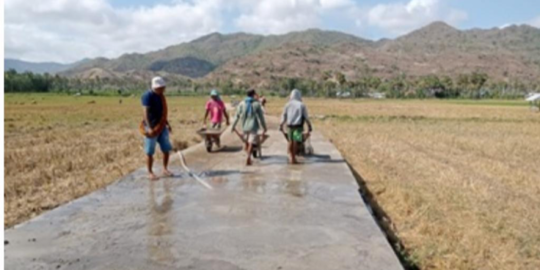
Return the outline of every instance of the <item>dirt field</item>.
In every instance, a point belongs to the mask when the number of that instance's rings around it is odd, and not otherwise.
[[[144,166],[145,162],[142,152],[142,138],[138,131],[138,124],[142,118],[142,110],[139,97],[122,98],[122,104],[119,97],[82,97],[43,95],[9,95],[5,95],[5,210],[4,226],[9,227],[108,184],[133,170]],[[171,139],[176,146],[199,142],[194,131],[202,125],[204,99],[200,98],[173,97],[169,99],[169,108],[170,122],[173,128]],[[158,153],[155,163],[160,163],[161,157]]]
[[[540,154],[540,113],[533,113],[519,102],[423,101],[347,101],[314,99],[306,101],[316,126],[336,144],[356,172],[360,174],[377,202],[389,217],[394,232],[404,244],[407,258],[422,269],[540,269],[540,171],[538,158]],[[124,98],[121,105],[117,97],[76,97],[41,95],[5,95],[5,226],[11,226],[110,183],[132,170],[144,166],[141,137],[136,131],[142,113],[138,97]],[[171,122],[174,128],[172,138],[177,144],[198,142],[194,132],[199,127],[205,98],[169,98]],[[269,114],[278,114],[285,100],[271,99],[268,110]]]
[[[307,102],[314,118],[325,119],[316,122],[316,126],[334,142],[354,169],[360,174],[377,202],[390,218],[393,229],[405,246],[409,260],[423,269],[540,269],[540,113],[532,113],[522,102],[426,101],[360,101],[312,100]]]

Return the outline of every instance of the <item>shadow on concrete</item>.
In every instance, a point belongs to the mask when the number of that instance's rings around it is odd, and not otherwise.
[[[359,185],[359,192],[363,200],[374,217],[377,223],[386,236],[401,263],[406,270],[420,270],[419,266],[414,262],[411,256],[395,232],[392,221],[383,208],[379,204],[373,193],[369,189],[363,177],[347,162],[348,166],[352,172]]]
[[[232,153],[239,152],[243,150],[243,147],[241,146],[225,146],[223,147],[217,151],[215,152],[220,153]]]
[[[287,164],[288,162],[288,157],[285,155],[264,155],[264,152],[263,155],[260,159],[262,161],[264,161],[264,164],[260,164],[263,165],[282,164]]]
[[[211,170],[207,171],[204,171],[198,174],[199,177],[210,177],[208,178],[217,177],[223,177],[233,175],[244,175],[252,173],[250,172],[243,172],[239,170]]]
[[[331,159],[331,156],[329,155],[325,155],[314,154],[310,155],[304,156],[305,163],[342,163],[347,162],[343,159]]]
[[[311,154],[313,155],[300,156],[298,159],[299,165],[305,164],[324,163],[342,163],[347,162],[343,159],[331,159],[331,155],[321,155]],[[289,164],[287,155],[263,155],[262,159],[263,163],[260,166],[280,164],[284,164],[285,165]]]

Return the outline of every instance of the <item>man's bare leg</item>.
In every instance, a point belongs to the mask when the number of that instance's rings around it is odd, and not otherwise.
[[[253,145],[252,143],[248,143],[247,150],[247,158],[246,165],[252,165],[251,157],[252,153]]]
[[[163,153],[163,175],[168,176],[173,176],[173,175],[168,169],[168,164],[169,160],[170,152],[165,152],[167,153]]]
[[[147,155],[147,168],[149,175],[149,179],[153,181],[158,180],[158,177],[154,174],[152,170],[153,162],[153,156],[149,155]]]
[[[297,142],[291,140],[290,145],[291,143],[291,155],[290,153],[291,159],[291,164],[296,164],[298,163],[296,159],[297,146]]]
[[[288,146],[287,150],[288,150],[287,152],[289,156],[288,155],[288,159],[289,163],[292,163],[294,157],[293,155],[293,151],[292,146],[293,148],[293,143],[292,141],[288,141]]]

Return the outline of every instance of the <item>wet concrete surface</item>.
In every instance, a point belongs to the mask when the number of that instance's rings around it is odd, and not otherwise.
[[[245,167],[245,155],[241,150],[240,140],[227,132],[223,139],[224,151],[208,154],[201,144],[186,151],[185,156],[190,169],[213,187],[210,191],[181,169],[179,160],[171,159],[171,169],[177,176],[149,182],[144,169],[139,169],[108,187],[50,211],[27,222],[5,231],[5,269],[221,269],[226,270],[255,269],[363,269],[391,270],[402,268],[386,239],[376,224],[358,193],[358,186],[351,172],[335,147],[316,131],[311,140],[316,155],[301,160],[302,165],[287,165],[286,141],[277,131],[271,131],[269,140],[263,145],[263,159],[255,161],[253,166]],[[274,121],[270,129],[277,130]]]

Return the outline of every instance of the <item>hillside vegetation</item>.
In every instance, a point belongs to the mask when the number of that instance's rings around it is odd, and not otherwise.
[[[313,77],[318,78],[327,71],[344,73],[350,81],[366,75],[388,78],[400,75],[411,76],[420,76],[432,74],[454,76],[461,73],[484,72],[492,79],[507,81],[514,79],[529,81],[536,81],[540,75],[540,29],[525,25],[488,29],[476,29],[461,31],[441,22],[436,22],[393,40],[370,41],[339,32],[318,30],[314,29],[282,35],[265,36],[242,33],[224,35],[217,32],[192,41],[145,54],[126,54],[116,59],[97,59],[82,64],[65,72],[66,75],[82,78],[103,77],[122,77],[137,73],[147,74],[158,73],[169,76],[224,80],[236,78],[250,84],[265,83],[271,76],[302,77]],[[212,64],[216,69],[204,64],[189,70],[181,69],[168,69],[163,65],[155,64],[173,61],[175,66],[182,66],[184,62],[205,61]]]

